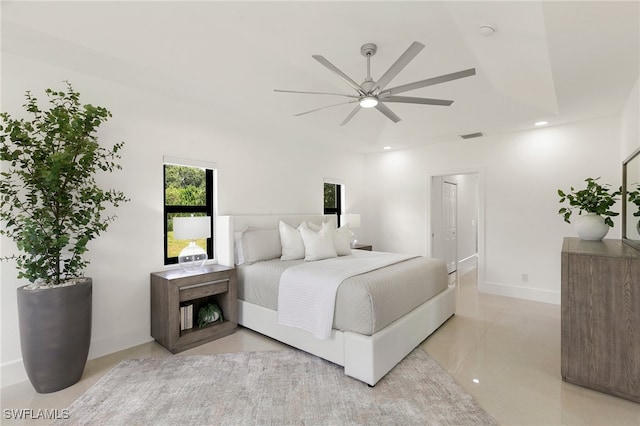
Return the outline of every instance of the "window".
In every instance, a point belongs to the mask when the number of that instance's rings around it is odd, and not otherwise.
[[[337,225],[340,226],[340,216],[342,212],[342,186],[341,184],[325,182],[324,185],[324,215],[333,214],[337,215]]]
[[[178,263],[178,254],[189,244],[189,240],[174,240],[173,235],[173,218],[181,216],[211,216],[211,238],[197,240],[196,244],[206,250],[209,259],[214,259],[213,238],[214,206],[214,169],[186,165],[164,164],[164,265]]]

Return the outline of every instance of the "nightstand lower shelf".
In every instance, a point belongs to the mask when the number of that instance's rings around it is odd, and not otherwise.
[[[205,343],[233,333],[237,326],[229,321],[225,321],[218,323],[210,324],[201,328],[194,326],[193,328],[180,331],[179,346],[174,350],[169,349],[174,353],[175,353],[189,349]]]

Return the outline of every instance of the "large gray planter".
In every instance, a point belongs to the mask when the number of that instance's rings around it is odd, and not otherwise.
[[[92,278],[86,278],[79,284],[44,289],[26,290],[24,286],[17,289],[18,310],[21,346],[24,365],[29,379],[38,393],[50,393],[69,387],[80,380],[87,360],[91,337],[92,305]]]

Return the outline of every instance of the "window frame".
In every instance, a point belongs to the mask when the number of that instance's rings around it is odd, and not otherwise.
[[[201,213],[211,218],[211,237],[207,239],[207,245],[206,249],[209,262],[215,259],[215,249],[214,245],[215,227],[215,194],[216,170],[213,164],[186,160],[168,160],[166,157],[163,166],[163,222],[164,234],[163,249],[164,265],[167,266],[178,264],[178,256],[172,257],[168,257],[168,215],[178,213]],[[205,206],[191,205],[167,205],[166,200],[166,174],[167,166],[178,166],[198,168],[205,170]]]
[[[338,227],[340,227],[340,221],[342,213],[342,203],[344,195],[344,191],[343,188],[344,184],[333,180],[329,180],[325,179],[323,183],[323,213],[326,215],[330,215],[334,214],[337,216],[336,221]],[[328,208],[324,205],[324,190],[326,185],[334,185],[336,188],[336,192],[335,196],[336,200],[336,206]]]

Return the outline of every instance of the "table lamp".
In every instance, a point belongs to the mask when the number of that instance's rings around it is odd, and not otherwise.
[[[182,250],[178,256],[178,262],[184,271],[194,271],[200,269],[208,259],[207,252],[196,244],[196,239],[207,238],[211,237],[211,216],[193,216],[189,217],[173,217],[174,240],[190,240],[189,245]]]
[[[351,246],[353,249],[357,243],[356,236],[352,229],[356,229],[361,226],[360,221],[360,214],[342,214],[341,217],[341,224],[343,225],[348,224],[349,226],[351,237]]]

